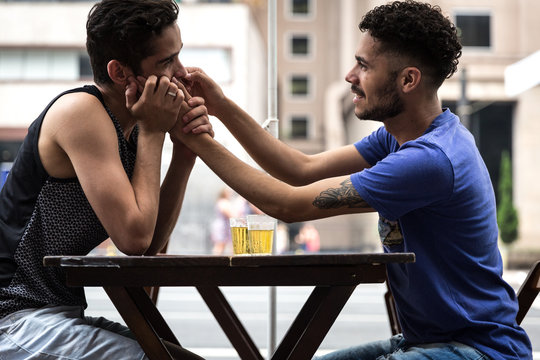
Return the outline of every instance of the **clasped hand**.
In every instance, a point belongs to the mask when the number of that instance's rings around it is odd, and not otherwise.
[[[200,97],[192,97],[181,82],[173,77],[170,81],[166,76],[159,77],[152,75],[147,79],[141,76],[129,78],[126,88],[126,106],[137,120],[142,131],[152,131],[169,132],[173,142],[181,141],[175,134],[179,131],[185,133],[209,133],[213,138],[214,134],[213,129],[208,117],[208,112],[204,104],[204,99]]]

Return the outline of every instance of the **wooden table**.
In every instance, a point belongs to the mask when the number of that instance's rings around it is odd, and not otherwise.
[[[386,264],[415,262],[414,253],[383,254],[348,253],[341,254],[279,255],[257,256],[188,256],[166,255],[148,257],[138,256],[48,256],[44,258],[44,266],[60,266],[65,271],[67,286],[98,286],[103,287],[127,325],[132,331],[150,359],[154,360],[173,359],[162,340],[181,345],[143,288],[153,286],[192,286],[196,288],[231,342],[242,360],[263,360],[258,349],[222,293],[218,286],[315,286],[313,290],[274,353],[271,359],[311,359],[354,290],[360,283],[383,283],[386,277]]]

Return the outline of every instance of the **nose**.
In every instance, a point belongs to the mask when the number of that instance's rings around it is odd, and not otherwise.
[[[176,58],[175,63],[175,69],[174,76],[177,78],[182,78],[186,76],[187,75],[187,71],[182,63],[179,59],[180,58]]]
[[[358,80],[358,78],[354,72],[354,68],[355,70],[354,66],[345,77],[345,80],[350,83],[352,84],[357,82]]]

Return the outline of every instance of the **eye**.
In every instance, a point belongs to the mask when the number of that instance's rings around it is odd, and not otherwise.
[[[357,58],[357,65],[361,70],[365,70],[367,69],[367,65],[366,64],[361,58]]]

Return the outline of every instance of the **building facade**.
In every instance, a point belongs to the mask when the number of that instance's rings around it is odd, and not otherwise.
[[[474,135],[490,172],[495,189],[498,183],[500,160],[503,150],[510,153],[513,166],[514,203],[519,215],[519,237],[514,250],[537,254],[540,250],[540,229],[535,224],[540,216],[540,188],[536,180],[540,174],[540,151],[534,143],[535,136],[540,130],[540,111],[536,105],[540,92],[538,73],[530,72],[516,76],[507,71],[509,66],[533,54],[540,49],[540,25],[534,16],[540,11],[540,3],[536,0],[427,0],[442,9],[458,26],[464,47],[458,72],[441,87],[439,94],[441,105],[458,113]],[[354,142],[375,130],[380,124],[356,119],[352,111],[352,95],[344,77],[355,62],[354,55],[360,33],[357,26],[363,14],[386,0],[277,0],[278,115],[281,139],[307,153],[316,153]],[[51,2],[12,1],[0,3],[0,157],[0,162],[9,162],[25,129],[52,97],[62,90],[90,81],[91,77],[84,47],[84,26],[87,13],[93,2]],[[190,1],[182,2],[179,22],[186,47],[181,56],[185,64],[202,66],[223,85],[225,92],[262,123],[266,117],[267,82],[266,77],[267,0],[217,1]],[[323,250],[345,249],[374,250],[379,248],[376,213],[346,216],[316,221]],[[197,164],[194,177],[199,182],[190,182],[183,217],[184,225],[177,230],[192,237],[205,230],[201,221],[211,209],[212,198],[219,190],[208,192],[207,181],[214,189],[222,185],[203,164]],[[246,161],[250,160],[219,122],[214,122],[218,139]],[[505,85],[518,83],[518,91],[509,92]]]
[[[495,190],[498,186],[501,155],[504,150],[510,153],[513,166],[513,198],[519,217],[519,238],[513,247],[515,251],[532,252],[537,256],[540,249],[540,229],[535,223],[540,214],[540,188],[536,180],[540,174],[540,151],[533,141],[540,128],[540,111],[535,104],[540,95],[540,75],[527,72],[524,77],[533,78],[532,86],[520,88],[518,93],[509,93],[504,84],[525,81],[504,75],[509,66],[540,50],[539,24],[535,17],[540,9],[540,2],[533,0],[428,0],[431,4],[440,6],[443,11],[457,26],[464,46],[458,72],[441,87],[439,94],[442,106],[452,108],[472,132],[490,173]],[[277,0],[278,23],[277,27],[279,82],[280,133],[283,140],[307,153],[315,153],[353,142],[367,135],[381,124],[360,121],[354,117],[349,84],[343,79],[355,62],[354,55],[360,33],[357,26],[364,14],[371,9],[387,2],[378,0]],[[321,238],[333,239],[321,243],[325,248],[368,248],[377,245],[376,216],[361,215],[320,221]],[[261,1],[251,1],[261,8]]]

